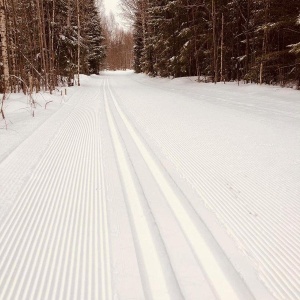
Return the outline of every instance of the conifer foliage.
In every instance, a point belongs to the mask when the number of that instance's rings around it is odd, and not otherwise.
[[[14,92],[22,90],[26,92],[36,90],[52,90],[58,85],[63,83],[73,85],[78,72],[86,74],[98,73],[105,56],[103,44],[103,37],[100,17],[95,0],[0,0],[0,27],[1,41],[0,64],[0,92],[7,91]]]
[[[275,0],[123,0],[123,14],[132,21],[134,32],[134,67],[136,72],[143,72],[153,76],[172,76],[172,77],[197,75],[199,79],[216,82],[220,81],[241,80],[248,82],[285,84],[292,81],[300,84],[300,0],[279,1]]]

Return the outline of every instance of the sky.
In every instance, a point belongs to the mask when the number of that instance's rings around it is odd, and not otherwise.
[[[103,0],[103,1],[105,7],[106,15],[109,15],[111,11],[114,14],[116,22],[118,23],[120,27],[121,27],[125,30],[128,29],[128,24],[120,15],[121,11],[119,7],[121,0]]]
[[[119,4],[119,0],[104,0],[104,4],[107,11],[109,12],[110,9],[114,14],[117,10],[117,5]]]
[[[104,0],[105,10],[106,8],[106,13],[109,14],[110,12],[111,11],[115,16],[118,22],[120,22],[120,18],[118,16],[119,9],[118,8],[119,0]]]

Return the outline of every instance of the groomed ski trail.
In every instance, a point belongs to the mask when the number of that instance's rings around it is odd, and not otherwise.
[[[161,167],[149,149],[139,136],[134,128],[119,106],[108,84],[108,91],[111,97],[111,102],[120,116],[133,141],[138,149],[157,184],[157,188],[162,192],[184,235],[206,277],[208,278],[208,282],[217,299],[253,299],[253,297],[236,272],[205,226],[190,207],[186,207],[186,201],[183,195],[180,191],[165,174],[165,170]],[[117,155],[124,156],[119,149],[122,148],[116,136],[114,143]],[[109,109],[107,108],[111,125],[113,136],[117,135]],[[159,279],[159,272],[155,271],[155,280]],[[141,212],[137,211],[131,214],[136,215],[140,217]],[[142,246],[148,250],[149,246],[143,243]],[[142,234],[147,231],[142,229],[141,236],[139,240],[142,240]],[[160,297],[154,295],[152,299],[160,299]],[[164,281],[160,279],[160,286],[163,286]],[[162,296],[161,299],[168,299],[168,296]],[[123,176],[128,179],[129,175],[124,174]],[[134,227],[141,229],[137,223]],[[123,157],[120,160],[126,159]],[[129,185],[127,181],[126,185]]]
[[[101,101],[101,87],[89,88],[89,92],[79,100],[85,102],[75,108],[65,121],[20,193],[13,208],[0,229],[0,299],[112,299],[112,292],[108,224],[102,154],[99,106]],[[30,142],[39,144],[37,139]]]
[[[233,116],[231,106],[243,110],[243,104],[232,100],[227,103],[220,93],[208,103],[207,99],[197,102],[201,95],[189,90],[171,89],[162,85],[158,87],[139,76],[123,72],[92,76],[84,82],[76,97],[47,121],[12,152],[0,165],[2,185],[0,202],[7,198],[12,203],[2,213],[3,217],[0,221],[0,300],[46,299],[157,300],[203,299],[208,300],[297,299],[298,265],[292,271],[288,266],[297,259],[297,235],[293,240],[285,235],[286,229],[274,206],[265,211],[266,218],[258,221],[256,216],[249,215],[249,209],[263,209],[270,196],[252,181],[244,183],[230,174],[224,179],[226,167],[213,161],[218,157],[212,155],[209,169],[203,163],[207,159],[206,148],[195,151],[200,144],[193,144],[193,138],[199,139],[197,131],[209,132],[210,127],[215,128],[213,123],[198,122],[198,114],[204,119],[205,114]],[[214,142],[224,146],[223,139],[211,141],[215,131],[203,135],[208,150]],[[265,236],[261,226],[274,225],[274,236]],[[279,114],[281,109],[268,109],[267,103],[263,114]],[[20,181],[16,191],[12,191],[14,178]],[[255,107],[244,108],[252,117]],[[282,117],[289,117],[292,113],[287,110]],[[281,245],[274,238],[288,242]],[[222,178],[227,184],[225,190]],[[237,202],[241,196],[244,202]],[[191,149],[186,145],[191,141]]]

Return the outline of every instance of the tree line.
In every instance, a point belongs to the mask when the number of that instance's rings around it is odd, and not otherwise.
[[[0,32],[1,38],[0,69],[0,93],[23,91],[27,93],[34,91],[45,90],[51,91],[57,86],[61,84],[73,85],[75,80],[80,85],[78,73],[88,74],[98,73],[105,57],[105,48],[103,44],[103,35],[100,15],[95,0],[0,0]]]
[[[300,0],[146,0],[122,0],[123,15],[132,22],[134,31],[134,68],[136,72],[143,72],[153,76],[198,76],[199,80],[203,80],[217,82],[222,81],[243,80],[247,82],[285,84],[292,81],[300,86]]]
[[[132,69],[133,63],[133,40],[132,31],[126,30],[118,24],[113,13],[107,16],[105,14],[102,18],[103,30],[105,38],[106,52],[106,58],[104,62],[104,69],[111,70],[121,70]]]

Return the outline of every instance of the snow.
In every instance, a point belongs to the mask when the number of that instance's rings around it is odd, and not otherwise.
[[[68,88],[67,95],[42,93],[33,97],[39,104],[35,110],[35,118],[31,117],[27,98],[20,94],[11,95],[6,102],[7,130],[2,120],[0,136],[0,299],[200,299],[298,299],[300,295],[299,219],[300,171],[300,100],[298,91],[276,87],[227,83],[213,84],[197,83],[195,78],[163,79],[134,74],[130,71],[117,71],[82,78],[80,87]]]

